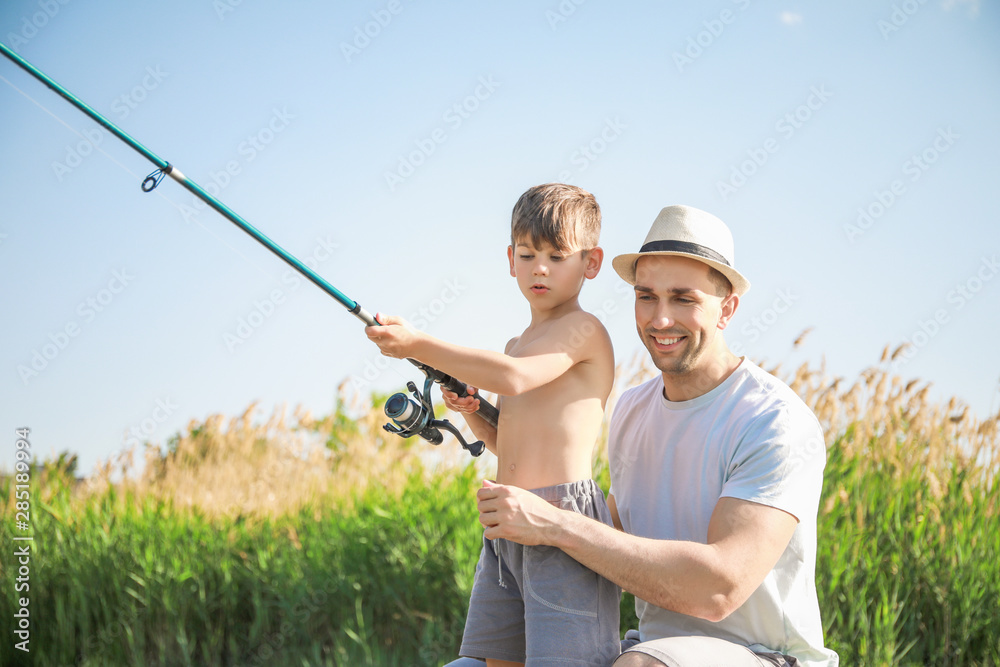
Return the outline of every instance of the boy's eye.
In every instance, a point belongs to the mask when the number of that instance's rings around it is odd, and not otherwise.
[[[525,260],[529,260],[533,258],[533,255],[526,255],[522,254],[521,256],[520,254],[520,259]]]
[[[557,261],[555,262],[563,261],[564,257],[560,255],[552,255],[550,257],[552,261]]]

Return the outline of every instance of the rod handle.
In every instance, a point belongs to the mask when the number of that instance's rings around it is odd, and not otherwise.
[[[467,395],[468,385],[453,377],[414,359],[406,359],[416,366],[429,377],[444,388],[461,396]],[[480,401],[480,407],[475,414],[479,415],[482,419],[495,428],[498,424],[500,410],[488,402],[478,391],[472,395]]]
[[[461,396],[467,395],[467,385],[453,377],[416,360],[406,359],[422,370],[425,374],[443,387]],[[497,427],[500,411],[477,392],[473,396],[480,401],[480,407],[475,414],[479,416],[491,426]],[[372,315],[359,304],[356,301],[354,307],[348,311],[369,326],[379,326],[380,324]]]
[[[380,324],[372,314],[362,307],[359,303],[355,302],[354,308],[349,309],[349,312],[354,315],[368,326],[379,326]]]
[[[477,391],[472,396],[480,401],[480,406],[476,413],[485,421],[495,428],[498,424],[499,412],[497,408],[489,402]],[[441,382],[441,386],[461,396],[467,395],[468,385],[450,376],[445,376],[449,380],[446,382]]]

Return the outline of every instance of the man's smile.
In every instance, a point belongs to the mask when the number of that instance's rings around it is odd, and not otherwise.
[[[653,334],[652,337],[656,344],[658,349],[664,351],[668,351],[676,348],[680,342],[684,340],[686,336],[665,337]]]

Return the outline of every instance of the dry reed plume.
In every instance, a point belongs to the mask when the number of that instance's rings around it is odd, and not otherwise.
[[[289,419],[285,405],[275,408],[268,420],[259,423],[257,403],[251,404],[243,414],[231,419],[217,413],[200,422],[192,419],[184,433],[173,438],[170,451],[164,454],[158,446],[145,445],[141,470],[134,465],[135,447],[101,463],[83,487],[82,497],[100,497],[113,485],[121,495],[128,494],[167,501],[176,508],[191,508],[209,516],[275,517],[294,513],[307,506],[319,510],[318,504],[348,503],[372,484],[387,490],[402,489],[410,475],[430,473],[423,441],[402,439],[381,429],[385,419],[380,405],[359,411],[356,397],[351,400],[343,383],[338,390],[337,408],[332,415],[317,420],[309,412],[297,407]],[[454,457],[446,454],[442,458],[446,465]]]
[[[889,362],[902,351],[903,345],[892,352],[887,345],[879,364],[865,369],[854,383],[842,389],[843,378],[832,379],[825,373],[825,365],[817,370],[803,364],[789,377],[782,377],[814,412],[822,424],[829,446],[843,434],[840,444],[847,456],[858,457],[874,467],[899,471],[922,470],[931,494],[939,498],[948,489],[952,476],[960,472],[988,487],[994,483],[1000,458],[1000,443],[997,438],[1000,413],[979,420],[953,396],[946,404],[934,403],[927,397],[931,383],[918,380],[907,381],[891,372]],[[769,371],[778,375],[781,369],[775,368]]]
[[[320,420],[297,408],[289,420],[284,407],[276,409],[268,420],[258,423],[256,403],[235,419],[213,414],[202,422],[192,421],[167,454],[150,445],[144,450],[145,464],[140,473],[133,466],[134,449],[101,465],[85,486],[87,495],[103,493],[118,475],[117,489],[168,501],[177,507],[192,508],[213,516],[278,516],[320,503],[345,502],[374,483],[385,489],[401,488],[410,474],[426,474],[435,455],[437,466],[465,466],[469,457],[449,439],[436,451],[420,439],[406,441],[384,432],[381,405],[362,405],[362,397],[350,396],[344,383],[338,390],[337,410]],[[979,420],[954,398],[945,405],[932,403],[928,397],[929,382],[907,381],[890,373],[889,362],[902,350],[886,348],[879,364],[866,369],[852,385],[827,376],[824,363],[818,370],[804,363],[790,375],[781,373],[780,365],[767,369],[788,383],[814,411],[826,432],[828,448],[837,440],[847,456],[857,456],[873,469],[898,471],[921,470],[929,498],[938,499],[948,492],[953,475],[960,473],[981,482],[986,489],[994,482],[1000,460],[997,433],[1000,414]],[[643,350],[628,362],[618,365],[615,391],[608,403],[609,416],[618,393],[656,374]],[[607,420],[595,454],[595,470],[606,465]],[[827,510],[839,499],[835,493],[827,501]],[[796,339],[796,347],[809,332],[808,328]]]

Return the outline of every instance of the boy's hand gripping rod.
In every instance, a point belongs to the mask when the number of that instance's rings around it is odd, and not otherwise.
[[[271,251],[297,271],[339,302],[352,314],[369,326],[379,325],[376,319],[367,311],[270,239],[225,205],[181,173],[179,169],[154,154],[130,136],[21,57],[4,44],[0,42],[0,52],[154,164],[158,169],[143,180],[142,187],[143,192],[151,192],[165,176],[169,176]],[[385,425],[386,430],[407,437],[418,435],[436,445],[443,442],[439,427],[452,432],[473,456],[479,456],[485,447],[482,442],[467,443],[456,428],[447,421],[433,419],[433,408],[430,398],[430,386],[435,382],[461,396],[467,395],[467,385],[453,377],[413,359],[407,359],[427,375],[422,394],[411,381],[407,386],[417,399],[415,403],[403,393],[394,394],[386,403],[385,411],[396,426]],[[497,408],[480,396],[478,392],[473,395],[481,401],[477,414],[489,424],[496,427],[499,414]]]

